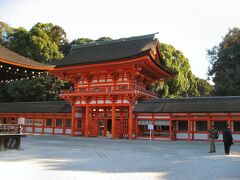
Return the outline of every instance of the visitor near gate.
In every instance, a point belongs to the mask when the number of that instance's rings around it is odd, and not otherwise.
[[[230,127],[231,126],[227,125],[225,130],[223,132],[223,140],[224,144],[225,154],[228,155],[230,154],[230,148],[232,144],[233,146],[233,139],[232,134],[230,128]]]
[[[216,152],[215,139],[218,139],[219,133],[218,135],[218,131],[215,126],[211,126],[213,127],[208,131],[209,133],[210,148],[210,149],[209,153],[215,153]]]

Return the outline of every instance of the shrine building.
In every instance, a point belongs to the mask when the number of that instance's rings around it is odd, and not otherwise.
[[[161,66],[160,46],[158,40],[154,39],[154,35],[147,35],[145,36],[135,37],[91,44],[74,46],[69,54],[64,59],[57,61],[54,69],[49,72],[62,80],[71,81],[74,85],[74,90],[62,92],[60,96],[72,105],[72,119],[77,119],[77,121],[73,121],[71,131],[72,135],[76,135],[80,133],[75,127],[80,123],[83,128],[81,130],[84,136],[97,136],[100,128],[105,136],[109,132],[112,138],[127,137],[132,140],[134,134],[136,121],[133,112],[133,108],[140,99],[150,99],[157,98],[157,95],[147,90],[147,87],[157,80],[163,80],[167,78],[172,78],[176,75],[168,71]]]
[[[73,83],[73,89],[61,92],[60,97],[66,101],[44,102],[28,102],[0,103],[0,123],[17,123],[17,119],[21,117],[25,118],[24,132],[35,134],[55,134],[76,136],[95,137],[99,136],[115,138],[142,139],[149,139],[150,133],[149,128],[152,124],[152,139],[173,140],[208,140],[208,129],[215,125],[220,132],[220,136],[219,140],[222,140],[221,132],[228,123],[231,127],[235,141],[240,141],[240,97],[216,97],[161,99],[155,94],[147,89],[154,81],[163,81],[170,78],[174,78],[178,75],[163,68],[160,45],[154,34],[95,43],[83,45],[73,46],[70,53],[61,60],[56,61],[55,67],[48,67],[47,72],[63,80]]]

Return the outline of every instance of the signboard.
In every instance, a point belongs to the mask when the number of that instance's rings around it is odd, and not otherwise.
[[[153,130],[153,125],[149,124],[148,127],[149,130]]]

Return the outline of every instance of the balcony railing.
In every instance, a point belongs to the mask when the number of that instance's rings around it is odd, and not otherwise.
[[[76,96],[82,94],[107,94],[105,93],[111,94],[136,93],[141,93],[147,95],[154,96],[152,97],[157,97],[157,94],[147,90],[144,87],[137,85],[128,86],[124,85],[120,85],[115,87],[111,86],[104,86],[85,88],[78,88],[74,90],[61,91],[60,97],[61,96]]]

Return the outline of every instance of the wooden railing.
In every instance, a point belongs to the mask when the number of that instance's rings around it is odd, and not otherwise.
[[[20,134],[21,130],[21,126],[18,124],[0,124],[0,134]]]
[[[149,95],[158,97],[157,96],[157,94],[147,90],[143,87],[138,85],[126,86],[128,85],[120,85],[116,86],[104,86],[85,88],[78,88],[74,90],[61,91],[60,96],[70,95],[74,96],[80,93],[80,94],[82,93],[86,94],[89,93],[93,94],[110,93],[130,93],[134,92],[143,93]]]

